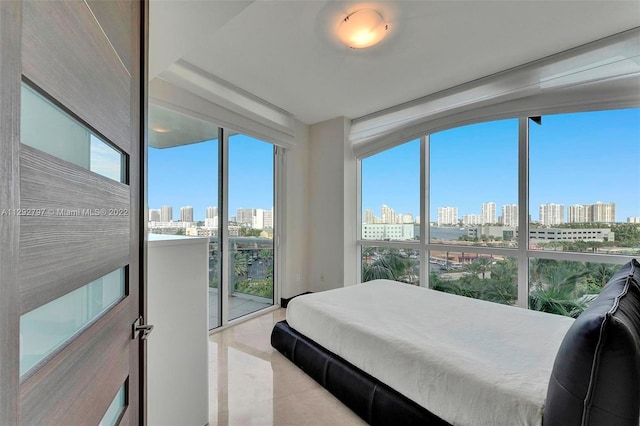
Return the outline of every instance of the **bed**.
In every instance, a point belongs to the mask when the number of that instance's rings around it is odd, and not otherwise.
[[[342,401],[370,424],[541,425],[600,424],[638,426],[640,413],[640,264],[633,259],[619,271],[578,319],[574,319],[471,299],[383,280],[297,297],[289,302],[285,321],[276,324],[271,337],[272,345]]]

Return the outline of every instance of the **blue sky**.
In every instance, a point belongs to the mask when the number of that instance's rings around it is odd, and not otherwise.
[[[565,204],[565,214],[568,206],[574,204],[592,204],[598,201],[616,203],[617,221],[626,221],[627,216],[640,216],[640,109],[619,110],[544,116],[542,126],[530,123],[530,201],[532,218],[537,221],[539,205],[545,203]],[[503,204],[517,203],[517,149],[518,127],[517,118],[467,126],[436,133],[431,136],[431,219],[436,218],[437,207],[458,207],[460,217],[464,214],[480,214],[482,202],[496,202],[499,216]],[[195,220],[204,220],[206,206],[217,206],[218,146],[216,140],[168,149],[149,149],[149,208],[172,205],[176,221],[181,206],[193,205]],[[379,217],[381,204],[386,204],[398,213],[419,215],[419,178],[420,150],[419,141],[413,141],[363,160],[363,209],[370,208]],[[229,205],[232,216],[238,208],[255,208],[270,209],[273,205],[273,146],[240,134],[230,137]]]
[[[627,216],[640,216],[640,109],[621,110],[544,116],[542,126],[530,123],[530,214],[537,221],[539,204],[556,203],[565,205],[565,215],[569,204],[592,204],[598,201],[616,203],[616,221],[626,221]],[[464,214],[480,214],[482,202],[496,202],[499,216],[503,204],[517,203],[517,150],[518,128],[517,118],[460,127],[431,135],[431,219],[437,218],[437,208],[447,206],[458,207],[460,217]],[[386,204],[398,213],[419,215],[419,141],[413,141],[363,160],[363,209],[371,208],[378,217],[381,205]]]
[[[149,208],[159,208],[164,205],[173,206],[174,220],[178,220],[180,207],[188,205],[194,207],[194,220],[204,220],[207,206],[218,206],[218,140],[213,140],[194,144],[164,149],[149,148],[148,171],[149,186],[148,201]],[[273,145],[255,140],[243,135],[230,136],[229,147],[229,201],[230,215],[235,215],[238,208],[261,208],[267,210],[273,208]]]

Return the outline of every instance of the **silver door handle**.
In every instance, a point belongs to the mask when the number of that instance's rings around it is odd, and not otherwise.
[[[134,340],[139,337],[142,340],[146,340],[154,328],[154,326],[149,324],[144,324],[144,321],[142,317],[139,317],[132,325],[133,330],[132,337]]]

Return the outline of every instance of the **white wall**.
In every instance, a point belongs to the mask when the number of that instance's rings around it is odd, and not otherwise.
[[[295,148],[288,150],[285,167],[285,210],[284,214],[285,230],[280,244],[284,244],[282,264],[282,275],[280,296],[287,298],[309,291],[309,231],[311,224],[309,212],[309,127],[296,121],[296,144]]]
[[[309,167],[309,199],[310,213],[309,252],[310,290],[316,292],[354,284],[356,279],[354,258],[355,248],[355,219],[356,199],[355,160],[347,140],[349,129],[349,120],[341,117],[310,126],[309,131],[310,162]]]

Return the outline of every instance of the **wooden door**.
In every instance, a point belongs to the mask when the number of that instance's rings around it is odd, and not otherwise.
[[[141,186],[140,165],[143,98],[142,71],[144,53],[141,40],[146,2],[123,0],[55,1],[0,1],[0,165],[3,190],[0,194],[0,234],[3,238],[0,261],[0,424],[97,424],[104,420],[108,423],[135,424],[141,422],[141,340],[132,338],[132,325],[141,313]]]

